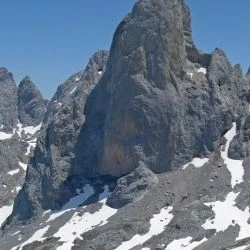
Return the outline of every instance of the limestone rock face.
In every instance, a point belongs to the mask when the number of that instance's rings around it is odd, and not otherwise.
[[[74,193],[79,179],[81,184],[85,176],[77,176],[72,170],[72,166],[77,155],[82,153],[76,150],[76,145],[78,142],[82,127],[85,121],[84,110],[85,103],[89,95],[98,82],[106,68],[106,64],[108,57],[108,52],[104,51],[99,51],[91,58],[85,70],[75,74],[58,87],[57,91],[50,103],[45,117],[43,133],[38,139],[37,146],[34,153],[34,157],[30,161],[27,172],[26,181],[22,190],[19,194],[14,209],[14,214],[16,213],[20,216],[19,219],[29,218],[40,209],[50,208],[57,209],[61,207]]]
[[[152,175],[178,169],[195,157],[205,156],[218,148],[220,139],[247,106],[246,102],[248,90],[247,83],[239,67],[233,67],[222,50],[217,49],[211,54],[200,52],[195,46],[192,39],[189,10],[183,0],[140,0],[135,5],[131,13],[125,17],[115,32],[109,56],[107,52],[99,52],[93,56],[85,71],[77,73],[59,87],[49,106],[45,121],[45,129],[38,141],[34,156],[30,162],[24,187],[18,195],[10,221],[28,219],[46,209],[58,209],[75,194],[75,190],[94,180],[110,177],[115,179],[121,177],[126,181],[130,174],[137,176],[141,164],[147,167]],[[131,193],[131,185],[122,190],[118,180],[117,192],[124,190],[121,196],[114,196],[118,201],[117,206],[141,197],[140,193],[127,199]]]
[[[0,68],[0,122],[2,129],[3,129],[8,132],[12,132],[12,128],[16,125],[18,117],[17,110],[17,89],[12,73],[11,73],[5,68]]]
[[[129,174],[119,179],[116,187],[109,198],[108,199],[107,204],[114,208],[120,208],[130,203],[133,203],[138,201],[142,199],[148,191],[149,190],[153,188],[158,184],[158,180],[156,175],[150,170],[147,167],[143,166],[139,166],[139,167]]]
[[[121,176],[130,172],[138,167],[138,162],[142,161],[152,170],[159,173],[179,167],[196,155],[201,156],[214,149],[215,143],[232,122],[242,106],[239,99],[246,83],[238,76],[238,72],[230,64],[223,51],[217,49],[210,55],[199,52],[193,45],[191,34],[189,10],[183,1],[165,0],[156,1],[150,0],[137,2],[131,13],[123,20],[116,30],[111,48],[107,69],[98,86],[90,97],[85,112],[87,120],[81,136],[82,143],[78,150],[82,150],[81,159],[76,160],[76,165],[84,166],[81,173],[88,176],[103,175]],[[90,149],[88,145],[93,145]]]
[[[17,87],[12,74],[6,68],[0,68],[0,209],[10,209],[10,211],[17,194],[22,187],[24,181],[27,164],[36,144],[36,138],[39,132],[47,108],[46,106],[46,102],[30,79],[27,77],[20,83],[19,87]],[[0,212],[2,216],[7,216],[4,212]],[[0,225],[4,222],[1,216]]]
[[[45,113],[47,110],[47,103],[43,98],[40,92],[36,87],[29,77],[25,77],[21,82],[18,88],[18,108],[19,120],[23,125],[32,126],[36,126],[42,122],[44,118]]]

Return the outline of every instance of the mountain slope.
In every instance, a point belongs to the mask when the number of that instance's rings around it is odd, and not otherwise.
[[[41,122],[46,112],[47,108],[47,102],[45,102],[40,92],[39,92],[34,84],[29,77],[25,77],[21,82],[18,88],[18,107],[19,121],[24,125],[30,126],[31,125],[39,125]]]
[[[36,144],[36,138],[39,132],[47,107],[46,101],[42,97],[40,93],[28,77],[23,80],[18,87],[16,85],[12,75],[6,68],[0,68],[0,98],[1,102],[0,115],[1,119],[0,138],[0,159],[1,157],[0,167],[0,226],[10,214],[12,212],[13,202],[17,194],[22,187],[24,180],[28,161]]]
[[[58,88],[57,92],[51,101],[45,118],[44,131],[38,139],[38,143],[33,157],[29,163],[25,184],[23,188],[19,193],[17,199],[18,201],[14,207],[14,213],[20,214],[20,219],[26,219],[37,213],[42,209],[57,209],[75,193],[75,189],[69,185],[61,185],[67,178],[71,171],[71,165],[77,152],[75,150],[75,145],[79,139],[78,138],[81,128],[85,120],[83,113],[85,102],[88,96],[99,80],[105,69],[108,53],[104,51],[99,51],[91,58],[85,70],[74,75]],[[62,201],[58,202],[56,197],[60,197]],[[83,177],[79,176],[79,183]],[[77,185],[77,178],[76,181],[75,185]],[[35,180],[35,185],[32,184]]]
[[[39,138],[34,157],[30,160],[25,182],[15,201],[13,212],[3,228],[3,235],[0,246],[15,249],[104,249],[108,250],[149,249],[173,250],[180,249],[215,250],[250,249],[250,219],[248,138],[249,122],[249,76],[244,76],[239,65],[232,66],[221,49],[216,49],[210,54],[203,53],[196,48],[192,39],[190,12],[183,0],[140,0],[135,5],[131,13],[125,17],[115,32],[110,52],[99,52],[92,57],[85,71],[77,73],[60,86],[51,102],[46,115],[44,129]]]

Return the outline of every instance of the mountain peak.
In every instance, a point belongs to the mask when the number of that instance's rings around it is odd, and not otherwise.
[[[32,82],[31,77],[30,76],[26,76],[21,80],[20,85],[26,84]]]
[[[5,68],[6,67],[1,67],[0,70],[0,83],[10,84],[14,85],[15,84],[13,76],[14,75]]]
[[[194,45],[192,38],[190,12],[183,0],[140,0],[135,5],[131,13],[125,17],[118,27],[114,35],[109,58],[106,52],[97,52],[90,60],[86,70],[74,75],[61,85],[50,103],[52,112],[47,112],[48,118],[43,127],[34,155],[29,164],[25,182],[15,201],[13,213],[8,219],[6,226],[12,227],[20,221],[38,218],[39,223],[43,221],[61,227],[54,232],[67,231],[60,220],[58,225],[50,220],[56,214],[47,210],[67,211],[68,204],[75,204],[71,214],[81,211],[80,220],[73,217],[72,224],[67,221],[65,225],[82,227],[76,224],[81,221],[89,227],[85,219],[89,207],[85,210],[87,202],[100,205],[99,201],[104,200],[103,209],[110,205],[118,214],[104,224],[112,225],[105,227],[90,227],[94,232],[74,242],[76,248],[96,249],[131,249],[135,246],[125,247],[121,239],[133,239],[144,227],[145,220],[152,222],[156,217],[154,212],[164,210],[170,212],[175,207],[169,221],[170,227],[161,226],[164,232],[151,241],[144,234],[145,242],[138,242],[138,247],[148,247],[156,249],[156,243],[161,242],[169,244],[176,238],[184,237],[180,247],[187,240],[191,245],[191,239],[185,238],[191,233],[195,240],[202,234],[205,241],[210,241],[209,249],[214,249],[214,243],[220,229],[214,231],[215,236],[207,237],[207,231],[200,229],[209,218],[218,218],[213,216],[213,206],[205,208],[210,201],[222,200],[229,191],[229,196],[234,192],[232,206],[234,210],[240,186],[234,187],[243,181],[242,168],[244,164],[229,159],[231,141],[244,121],[243,117],[249,105],[241,95],[247,91],[245,79],[241,75],[239,66],[233,67],[222,50],[217,49],[211,54],[202,53]],[[23,82],[24,87],[19,89],[19,109],[26,114],[25,123],[30,117],[29,109],[42,106],[33,93]],[[58,239],[58,233],[53,235],[50,231],[42,237],[53,236],[52,244],[68,244],[68,239]],[[75,195],[85,196],[91,194],[79,204],[85,207],[80,208],[75,203]],[[237,166],[241,172],[240,177],[231,170],[231,164]],[[233,241],[237,238],[237,227],[232,229]],[[232,222],[235,218],[229,218],[228,226],[233,227]],[[247,133],[240,136],[246,141],[249,137]],[[125,229],[121,223],[125,217],[127,225]],[[247,141],[244,155],[249,155]],[[78,231],[72,230],[73,235],[83,235]],[[230,175],[234,184],[230,188]],[[236,142],[236,147],[241,146],[241,142]],[[169,217],[160,215],[159,219]],[[101,212],[99,218],[103,221]],[[131,230],[133,235],[127,235]],[[249,127],[246,121],[245,128]],[[32,98],[28,99],[30,92]]]
[[[194,47],[191,32],[191,21],[189,8],[185,5],[184,1],[176,0],[141,0],[136,3],[132,11],[120,24],[115,32],[111,50],[110,62],[117,74],[120,74],[120,67],[125,67],[126,61],[118,63],[122,57],[130,57],[129,65],[133,68],[135,73],[145,72],[152,79],[153,79],[159,88],[164,88],[166,85],[162,83],[170,80],[172,72],[176,75],[180,74],[186,61],[187,47]],[[156,67],[160,64],[165,67]]]
[[[40,92],[35,85],[31,80],[30,76],[26,76],[20,83],[18,87],[18,104],[19,118],[20,122],[26,125],[34,126],[40,124],[42,121],[45,113],[47,109],[47,105]]]

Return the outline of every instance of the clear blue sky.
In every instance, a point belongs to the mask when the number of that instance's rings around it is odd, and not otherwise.
[[[136,0],[43,0],[39,1],[31,0],[20,1],[16,0],[0,0],[1,8],[0,22],[1,26],[0,53],[0,66],[6,67],[13,72],[17,83],[26,75],[30,75],[33,80],[46,98],[50,98],[54,93],[58,85],[68,78],[72,74],[84,68],[90,56],[98,49],[109,49],[113,33],[119,22],[131,9]],[[192,12],[194,39],[198,48],[210,52],[216,47],[223,48],[233,63],[241,63],[245,71],[250,65],[250,33],[249,29],[250,19],[250,0],[211,0],[207,1],[195,0],[187,0]]]

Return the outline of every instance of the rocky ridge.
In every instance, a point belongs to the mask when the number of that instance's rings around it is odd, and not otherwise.
[[[249,124],[249,75],[244,76],[239,65],[232,66],[222,50],[216,49],[211,54],[203,53],[196,48],[192,39],[190,12],[183,0],[140,0],[135,5],[132,11],[120,24],[115,33],[110,52],[99,52],[92,57],[85,71],[80,72],[70,78],[60,87],[50,103],[45,119],[44,129],[38,140],[34,155],[29,164],[25,182],[15,201],[14,209],[3,229],[2,247],[9,245],[15,249],[114,249],[118,250],[139,249],[165,249],[169,250],[182,249],[214,250],[250,249],[250,225],[248,136]],[[229,211],[221,224],[220,206]],[[26,225],[23,230],[19,230],[22,224]],[[19,235],[19,243],[14,239]]]
[[[1,101],[0,116],[1,125],[0,130],[0,155],[1,159],[0,168],[0,215],[1,213],[0,226],[11,212],[13,206],[13,202],[17,194],[22,187],[29,158],[32,154],[36,144],[36,139],[41,127],[44,116],[47,109],[47,104],[35,86],[31,81],[29,77],[25,77],[18,87],[16,85],[12,74],[6,68],[0,68],[0,99]]]

